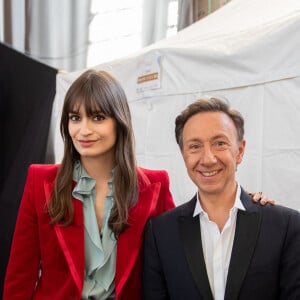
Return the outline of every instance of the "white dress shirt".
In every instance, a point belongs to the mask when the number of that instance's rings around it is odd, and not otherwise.
[[[240,199],[241,188],[238,184],[234,206],[230,210],[229,217],[224,226],[221,233],[216,223],[210,220],[207,214],[203,209],[200,203],[198,193],[197,196],[197,200],[194,212],[194,216],[199,215],[202,244],[203,252],[208,276],[211,289],[215,300],[224,300],[227,276],[231,255],[234,237],[235,233],[237,213],[238,209],[245,210],[245,209]]]

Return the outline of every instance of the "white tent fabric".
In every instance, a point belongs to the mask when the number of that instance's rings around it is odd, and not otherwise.
[[[245,119],[245,136],[247,143],[245,157],[237,172],[238,180],[247,191],[261,191],[281,204],[300,210],[300,201],[297,192],[300,182],[300,37],[300,0],[232,0],[222,8],[180,32],[175,36],[145,48],[131,56],[107,63],[95,66],[95,69],[107,70],[121,82],[127,94],[132,113],[136,140],[136,149],[139,166],[156,169],[166,169],[170,174],[171,188],[176,204],[180,204],[189,200],[196,191],[196,187],[188,178],[174,134],[174,122],[176,115],[190,103],[204,95],[213,95],[226,97],[232,106],[240,111]],[[49,141],[49,153],[53,153],[55,162],[60,162],[62,155],[62,144],[59,132],[59,118],[65,93],[70,84],[82,71],[57,75],[57,93],[54,103]]]

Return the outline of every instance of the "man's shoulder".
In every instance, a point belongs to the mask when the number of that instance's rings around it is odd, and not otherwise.
[[[282,205],[277,204],[273,205],[268,203],[264,205],[254,202],[250,199],[251,200],[247,200],[248,204],[246,211],[250,212],[257,212],[260,214],[262,222],[269,224],[273,224],[272,226],[278,227],[285,226],[289,226],[290,223],[297,224],[297,226],[300,226],[300,215],[299,211],[289,207]]]
[[[269,204],[263,205],[265,206],[260,205],[260,209],[262,213],[263,217],[264,215],[268,215],[276,217],[290,218],[292,216],[299,219],[300,220],[300,212],[292,208],[282,205],[277,204],[273,205]]]
[[[157,222],[161,222],[170,221],[168,220],[176,219],[181,216],[192,216],[195,207],[196,197],[194,197],[189,201],[184,203],[170,210],[163,213],[158,216],[153,218],[152,221],[156,223]]]
[[[299,211],[298,211],[294,209],[283,205],[277,204],[273,205],[269,203],[262,205],[258,202],[254,202],[252,199],[246,192],[242,191],[241,198],[241,200],[247,211],[253,212],[258,211],[262,213],[262,214],[281,215],[290,215],[292,214],[299,215]]]

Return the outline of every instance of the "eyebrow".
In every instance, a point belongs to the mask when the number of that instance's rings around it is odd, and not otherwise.
[[[228,139],[226,135],[220,134],[215,136],[212,138],[213,141],[218,139],[223,138]]]
[[[210,139],[210,141],[214,141],[222,138],[223,139],[229,140],[228,139],[225,135],[219,134],[215,136]],[[186,142],[202,142],[202,140],[196,137],[186,140]]]
[[[185,141],[187,142],[203,142],[198,138],[192,138],[187,140]]]

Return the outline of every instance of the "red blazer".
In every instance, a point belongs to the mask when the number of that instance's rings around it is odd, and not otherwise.
[[[50,219],[46,207],[51,194],[59,165],[31,165],[29,169],[15,230],[12,246],[5,279],[3,300],[26,299],[70,300],[81,299],[84,276],[84,230],[82,202],[73,198],[74,210],[74,221],[72,225],[64,227],[57,225],[49,225]],[[166,171],[157,171],[138,168],[139,180],[139,196],[137,204],[129,210],[129,216],[128,221],[130,225],[119,237],[117,241],[117,255],[115,281],[116,300],[141,300],[142,248],[144,237],[144,228],[148,219],[175,207],[169,188],[169,179]],[[43,273],[37,283],[40,268]]]

